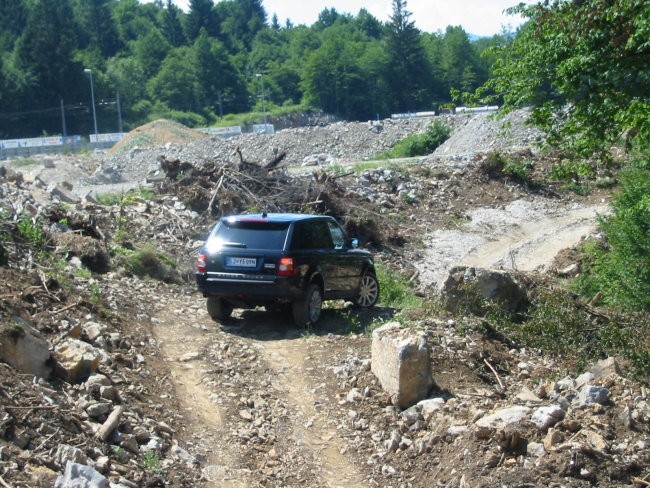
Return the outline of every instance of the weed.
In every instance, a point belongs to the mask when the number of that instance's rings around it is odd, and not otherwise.
[[[422,300],[415,295],[413,285],[406,276],[393,272],[383,265],[379,264],[376,266],[377,276],[380,286],[380,302],[385,305],[396,308],[420,308],[422,305]]]
[[[135,204],[137,201],[141,200],[150,201],[156,198],[155,192],[149,188],[140,187],[137,189],[131,189],[125,192],[114,193],[98,194],[95,197],[98,202],[106,206],[112,206],[117,205],[121,207]]]
[[[570,160],[557,163],[552,167],[548,177],[549,179],[563,183],[561,188],[583,196],[588,194],[590,190],[589,185],[589,179],[593,177],[593,171],[590,164],[585,161],[573,161]]]
[[[41,248],[46,245],[47,238],[41,226],[37,220],[31,218],[23,213],[20,218],[17,224],[17,228],[20,234],[27,243],[37,248]]]
[[[119,446],[112,445],[114,446],[111,446],[113,453],[117,459],[118,461],[123,462],[125,461],[127,457],[127,453],[123,447]]]
[[[173,259],[158,251],[150,246],[148,246],[140,250],[130,250],[123,247],[116,247],[113,251],[119,259],[118,260],[126,270],[135,275],[141,277],[149,277],[164,281],[170,280],[171,270],[176,267],[176,263]]]
[[[22,157],[14,160],[13,163],[14,166],[23,170],[28,170],[36,167],[41,165],[41,162],[33,158],[29,157]]]
[[[76,268],[73,273],[75,277],[83,278],[87,279],[92,277],[92,273],[88,268],[82,267],[80,268]]]
[[[98,284],[97,283],[93,283],[90,288],[91,297],[91,301],[96,304],[100,303],[101,297],[101,290]]]
[[[490,178],[510,178],[511,180],[531,186],[534,184],[531,175],[533,167],[532,163],[519,157],[509,156],[497,151],[491,151],[481,165],[481,169],[484,174]]]
[[[149,449],[144,454],[142,460],[145,471],[155,474],[159,473],[161,470],[161,456],[159,452],[155,450]]]
[[[375,159],[386,159],[422,156],[430,154],[438,147],[448,139],[451,133],[451,129],[441,121],[437,120],[428,126],[424,133],[411,135],[395,144],[388,152],[382,153],[376,156]]]

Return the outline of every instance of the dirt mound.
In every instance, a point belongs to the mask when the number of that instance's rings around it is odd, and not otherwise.
[[[137,128],[125,135],[122,140],[115,145],[108,153],[109,156],[121,153],[137,147],[144,148],[153,148],[162,146],[168,143],[186,143],[203,138],[205,134],[187,127],[179,123],[164,119],[158,119]]]

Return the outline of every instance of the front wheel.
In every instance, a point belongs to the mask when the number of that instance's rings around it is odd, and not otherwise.
[[[376,277],[373,273],[367,272],[361,278],[357,295],[354,300],[355,304],[361,307],[365,308],[373,306],[378,301],[380,292],[379,285]]]
[[[292,308],[294,321],[299,327],[303,327],[309,324],[315,324],[318,320],[321,314],[323,298],[321,290],[319,286],[315,284],[310,284],[304,299],[293,303]]]
[[[227,301],[220,297],[209,296],[207,299],[207,309],[208,313],[213,320],[218,321],[222,321],[230,317],[233,310],[233,306]]]

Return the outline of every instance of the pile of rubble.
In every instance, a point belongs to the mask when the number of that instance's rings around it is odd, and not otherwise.
[[[132,143],[117,149],[103,160],[100,168],[91,183],[143,182],[160,170],[157,162],[159,157],[171,160],[177,159],[199,167],[205,164],[229,165],[237,167],[242,159],[255,162],[263,166],[274,160],[281,154],[285,155],[282,165],[288,167],[341,165],[372,159],[389,149],[407,136],[424,132],[434,118],[389,119],[364,123],[356,122],[338,122],[327,125],[285,129],[272,134],[246,134],[225,139],[219,136],[205,137],[192,142],[178,143],[170,142],[162,146],[139,146]],[[478,153],[496,150],[516,150],[540,141],[540,132],[526,125],[526,111],[519,111],[508,115],[504,120],[495,119],[492,113],[445,115],[436,118],[452,128],[452,136],[431,158],[462,154],[465,159]]]

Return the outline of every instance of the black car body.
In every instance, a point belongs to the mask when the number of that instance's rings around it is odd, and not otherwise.
[[[376,277],[373,258],[370,252],[357,249],[357,240],[348,238],[336,220],[327,216],[282,213],[250,215],[234,215],[220,219],[199,252],[196,280],[198,289],[207,299],[208,311],[213,319],[220,320],[228,317],[234,308],[251,308],[264,305],[267,309],[291,308],[296,324],[316,323],[319,318],[323,300],[341,299],[352,300],[361,307],[373,306],[379,297],[379,287]]]

